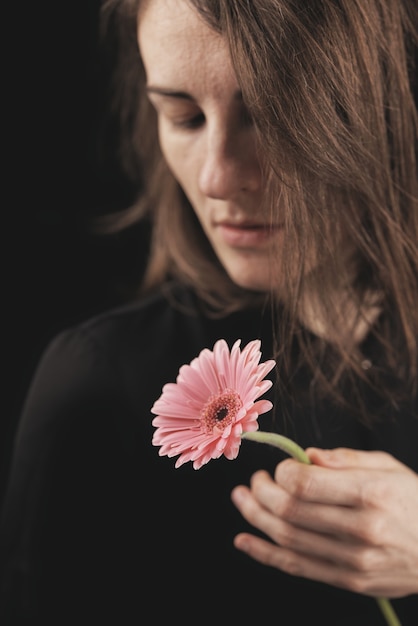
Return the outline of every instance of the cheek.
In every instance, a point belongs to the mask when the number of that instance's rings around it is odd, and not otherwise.
[[[185,173],[189,170],[190,151],[186,145],[178,139],[174,138],[172,133],[167,128],[166,124],[160,122],[158,127],[160,148],[167,163],[171,171],[181,185],[185,179],[187,181],[189,177],[185,177]]]
[[[158,134],[160,147],[163,155],[167,164],[175,177],[177,178],[177,172],[176,174],[177,167],[180,161],[177,157],[178,150],[178,146],[172,141],[170,141],[170,136],[166,129],[164,124],[159,123],[158,128]]]
[[[199,166],[198,153],[195,146],[190,142],[184,142],[172,137],[171,133],[167,132],[162,124],[159,128],[159,141],[162,153],[171,172],[182,188],[198,215],[198,201],[200,196],[198,183],[199,177]]]

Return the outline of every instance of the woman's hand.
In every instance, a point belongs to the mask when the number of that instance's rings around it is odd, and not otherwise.
[[[232,500],[245,519],[268,537],[271,541],[246,533],[238,534],[234,540],[235,546],[259,562],[279,569],[290,574],[319,581],[367,595],[397,598],[418,592],[418,475],[385,452],[365,452],[342,448],[331,450],[311,448],[306,451],[313,465],[301,463],[293,459],[287,459],[276,466],[274,481],[266,471],[256,472],[252,477],[250,487],[238,486],[232,491]]]

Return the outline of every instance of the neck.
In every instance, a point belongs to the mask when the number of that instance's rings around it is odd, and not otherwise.
[[[305,327],[319,337],[331,343],[343,343],[348,347],[355,347],[363,341],[378,318],[382,310],[379,294],[370,291],[365,294],[360,302],[351,291],[342,290],[323,300],[320,293],[316,291],[305,289],[300,302],[299,311],[299,319]]]

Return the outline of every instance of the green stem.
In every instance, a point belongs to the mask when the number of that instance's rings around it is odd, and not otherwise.
[[[251,432],[243,432],[241,438],[260,443],[268,444],[277,447],[299,461],[306,464],[311,464],[309,457],[303,449],[291,439],[276,433],[260,431],[255,431]],[[387,598],[377,597],[376,601],[383,615],[388,626],[402,626],[390,602]]]
[[[396,614],[390,602],[387,598],[377,597],[376,601],[385,619],[388,626],[401,626],[401,623]]]
[[[251,432],[246,432],[242,433],[241,438],[261,443],[269,444],[279,448],[297,460],[306,464],[310,464],[311,462],[309,458],[303,449],[291,439],[275,433],[260,431],[255,431]]]

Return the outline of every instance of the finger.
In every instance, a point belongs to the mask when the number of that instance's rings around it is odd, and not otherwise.
[[[245,488],[240,491],[233,492],[233,502],[242,505],[246,499],[254,498],[258,504],[276,517],[298,526],[318,532],[336,534],[350,534],[353,528],[358,528],[357,518],[352,521],[352,511],[357,509],[325,504],[304,500],[296,496],[271,478],[265,471],[255,472],[251,479],[251,491]]]
[[[308,502],[356,507],[361,506],[364,500],[364,485],[365,479],[364,470],[353,469],[349,468],[336,471],[332,468],[304,464],[292,459],[287,459],[276,466],[274,478],[277,485],[295,497]],[[257,495],[270,486],[265,478],[256,474],[252,483],[252,487],[257,490]]]
[[[259,503],[248,489],[239,487],[234,490],[232,494],[233,501],[244,518],[253,526],[261,531],[273,541],[281,546],[309,556],[327,560],[342,565],[348,566],[354,569],[359,569],[364,562],[372,563],[372,553],[376,562],[380,550],[374,546],[369,547],[356,539],[344,536],[344,540],[338,535],[320,533],[295,525],[271,512]],[[320,525],[315,521],[316,526]]]
[[[406,588],[410,593],[416,593],[416,584],[411,584],[411,580],[400,571],[400,575],[395,578],[392,572],[382,570],[377,572],[357,571],[349,566],[346,567],[323,558],[317,558],[304,555],[281,546],[277,546],[266,540],[248,533],[241,533],[234,538],[234,546],[241,551],[262,564],[268,566],[273,567],[291,575],[306,578],[373,597],[404,597]]]
[[[274,544],[259,537],[246,533],[241,533],[234,538],[235,547],[262,564],[268,566],[276,568],[290,575],[306,578],[339,587],[375,596],[375,586],[371,592],[367,580],[363,580],[357,573],[349,568],[345,568],[323,559],[311,557]]]
[[[272,494],[272,498],[265,503],[254,497],[253,493],[246,487],[237,487],[232,491],[231,498],[243,517],[253,526],[261,531],[276,543],[294,550],[348,565],[354,568],[361,566],[365,553],[369,559],[369,551],[377,554],[381,547],[383,537],[374,531],[379,525],[379,513],[359,512],[353,509],[332,506],[307,504],[298,502],[289,506],[287,494],[278,492]]]
[[[329,450],[311,447],[305,450],[313,464],[319,465],[324,467],[335,468],[381,469],[384,470],[399,468],[402,464],[388,453],[381,451],[364,451],[347,448],[337,448]]]
[[[361,509],[354,507],[332,505],[306,501],[294,496],[282,488],[267,475],[257,474],[252,478],[252,490],[250,491],[245,488],[241,493],[237,493],[233,502],[237,503],[239,497],[241,506],[245,498],[254,498],[260,506],[271,513],[275,519],[279,518],[290,524],[313,532],[347,538],[363,543],[378,543],[381,538],[376,530],[382,527],[379,523],[380,511],[376,509]],[[249,521],[258,526],[254,510],[254,518]]]

